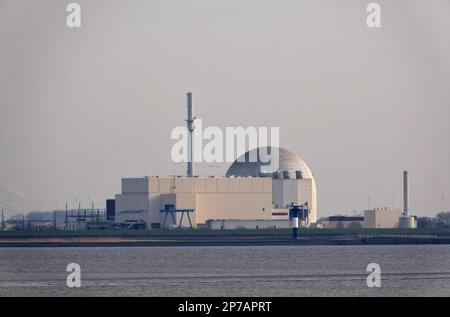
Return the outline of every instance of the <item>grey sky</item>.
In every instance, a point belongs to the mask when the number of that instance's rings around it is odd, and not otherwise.
[[[25,208],[52,209],[66,201],[73,207],[77,197],[86,205],[90,196],[99,206],[119,191],[121,177],[182,173],[185,166],[174,166],[170,159],[170,130],[185,123],[185,92],[192,90],[195,95],[196,114],[206,126],[280,126],[281,144],[301,156],[312,168],[318,182],[319,216],[363,210],[369,205],[381,206],[401,204],[401,171],[407,168],[411,173],[411,207],[418,215],[433,215],[443,207],[450,210],[450,61],[450,0],[377,0],[382,7],[382,29],[367,29],[365,7],[372,1],[350,0],[138,0],[78,0],[82,7],[82,29],[70,30],[65,26],[67,0],[0,0],[0,201],[16,209]],[[201,173],[224,173],[225,169],[201,167]]]

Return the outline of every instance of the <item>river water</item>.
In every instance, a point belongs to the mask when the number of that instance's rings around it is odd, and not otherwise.
[[[450,245],[402,245],[398,246],[321,246],[183,247],[38,248],[0,248],[0,296],[215,296],[423,296],[450,296]],[[69,288],[66,284],[67,273],[66,268],[69,263],[78,263],[81,268],[81,288]],[[378,263],[381,269],[381,288],[371,288],[367,286],[367,267],[368,263]]]

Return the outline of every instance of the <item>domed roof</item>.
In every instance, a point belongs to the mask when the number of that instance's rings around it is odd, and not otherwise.
[[[282,148],[278,148],[278,159],[279,165],[278,170],[274,173],[270,173],[264,172],[265,166],[269,166],[271,162],[263,163],[260,157],[261,152],[263,157],[266,153],[272,156],[272,160],[276,154],[277,156],[277,151],[272,151],[272,147],[263,147],[265,148],[254,149],[245,153],[231,165],[226,174],[227,177],[235,176],[238,177],[263,177],[286,178],[284,174],[289,175],[289,178],[294,178],[314,179],[311,171],[304,161],[294,153]],[[257,158],[256,162],[250,162],[250,157]]]

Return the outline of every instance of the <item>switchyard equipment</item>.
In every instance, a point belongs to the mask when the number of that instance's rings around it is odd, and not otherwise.
[[[108,229],[109,223],[107,220],[107,214],[106,209],[73,209],[69,210],[65,209],[65,215],[64,230],[74,230],[97,229]]]

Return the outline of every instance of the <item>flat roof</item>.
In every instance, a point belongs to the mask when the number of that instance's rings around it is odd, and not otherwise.
[[[329,216],[329,221],[364,221],[364,217],[360,216],[331,216],[330,218]]]

